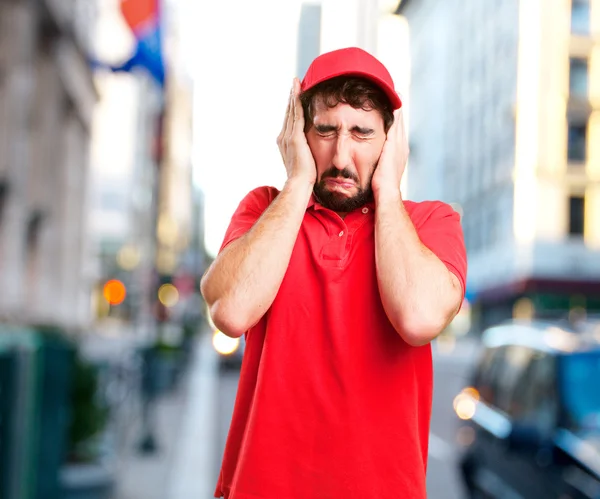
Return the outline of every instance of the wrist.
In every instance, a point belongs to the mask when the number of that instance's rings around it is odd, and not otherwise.
[[[282,190],[291,192],[302,193],[308,199],[313,192],[314,182],[310,178],[301,176],[292,176],[287,179]]]
[[[391,186],[389,187],[374,189],[373,193],[375,202],[378,205],[390,203],[394,203],[396,204],[402,202],[402,196],[399,186],[397,189]]]
[[[301,188],[306,187],[312,190],[315,182],[315,178],[308,175],[295,174],[297,175],[292,175],[287,178],[285,185],[295,186],[295,188]]]

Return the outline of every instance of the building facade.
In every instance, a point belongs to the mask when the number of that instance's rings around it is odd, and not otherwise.
[[[598,115],[600,108],[600,0],[504,0],[492,3],[473,0],[438,2],[431,0],[402,0],[397,11],[409,22],[411,62],[410,197],[418,200],[436,198],[456,204],[461,212],[469,260],[468,293],[481,326],[513,316],[563,316],[574,310],[600,311],[600,168]]]
[[[166,78],[164,83],[158,82],[146,68],[136,67],[129,71],[113,72],[110,67],[120,67],[133,53],[135,41],[120,9],[121,0],[103,0],[98,3],[98,13],[94,39],[95,58],[102,63],[94,74],[101,99],[95,114],[92,150],[92,205],[89,228],[98,264],[95,270],[95,317],[100,320],[107,315],[120,319],[134,329],[142,341],[154,337],[157,315],[158,289],[161,284],[192,273],[191,267],[201,259],[196,253],[190,256],[191,245],[198,240],[193,227],[195,203],[192,181],[192,128],[193,86],[186,58],[192,52],[183,50],[184,42],[179,32],[182,13],[175,2],[166,2],[162,11],[162,50],[164,57]],[[103,286],[109,279],[120,279],[126,287],[127,295],[124,302],[111,309],[103,296]],[[189,292],[191,279],[178,279],[179,284]]]
[[[310,64],[321,52],[321,24],[322,6],[320,2],[302,2],[300,10],[300,16],[298,26],[297,49],[297,67],[296,74],[302,81]]]
[[[140,329],[151,327],[150,317],[152,298],[150,293],[154,280],[156,252],[156,231],[159,165],[161,151],[161,121],[164,101],[160,85],[140,67],[128,72],[112,72],[109,66],[119,66],[130,57],[134,50],[135,40],[121,13],[119,0],[97,1],[97,14],[93,32],[93,58],[101,63],[93,74],[99,92],[99,101],[94,114],[91,156],[90,204],[88,229],[96,264],[93,277],[94,286],[93,313],[95,319],[101,319],[109,313],[131,323],[140,325]],[[103,295],[103,286],[109,279],[119,279],[127,289],[126,301],[111,311]]]
[[[177,291],[177,303],[188,309],[198,305],[191,305],[190,297],[199,295],[199,281],[205,269],[204,250],[203,225],[202,198],[193,181],[193,164],[192,160],[194,89],[190,63],[193,57],[186,44],[185,32],[177,29],[183,23],[178,23],[168,30],[169,62],[169,69],[165,92],[165,112],[163,126],[163,151],[159,174],[159,186],[157,232],[157,249],[156,268],[161,282],[171,282]],[[172,14],[172,22],[176,21],[178,12],[174,4]],[[177,315],[175,308],[171,315]],[[186,15],[183,11],[178,15]]]
[[[89,41],[88,35],[93,14],[86,2],[76,0],[50,1],[13,0],[0,2],[0,281],[3,291],[0,296],[0,319],[4,322],[54,325],[70,330],[82,328],[89,323],[90,313],[89,301],[92,260],[84,226],[87,198],[88,152],[93,110],[98,98],[88,63]]]

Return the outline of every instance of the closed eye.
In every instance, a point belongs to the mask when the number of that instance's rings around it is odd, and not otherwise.
[[[318,135],[324,138],[333,138],[338,134],[339,130],[337,126],[322,124],[318,124],[320,125],[315,125],[314,129]],[[371,138],[375,135],[375,131],[371,128],[362,127],[358,126],[355,126],[350,129],[350,131],[354,137],[359,139],[364,140]]]
[[[364,138],[364,139],[372,137],[374,134],[374,130],[370,128],[367,128],[356,126],[351,129],[351,130],[353,134],[359,138]]]
[[[330,137],[334,136],[337,131],[337,127],[330,125],[316,125],[315,128],[317,134],[323,137]]]

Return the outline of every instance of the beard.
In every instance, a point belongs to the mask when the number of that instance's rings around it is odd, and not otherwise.
[[[351,171],[346,168],[342,170],[332,167],[323,173],[322,178],[313,186],[313,192],[318,202],[324,207],[336,212],[342,212],[347,213],[363,206],[373,200],[373,193],[371,185],[372,177],[376,167],[376,163],[371,169],[367,183],[365,188],[360,186],[358,177]],[[328,191],[325,181],[328,178],[336,178],[338,177],[345,178],[353,180],[357,184],[358,192],[353,196],[347,197],[337,192]]]

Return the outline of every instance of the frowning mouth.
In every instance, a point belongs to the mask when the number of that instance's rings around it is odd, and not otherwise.
[[[354,182],[351,181],[347,179],[337,178],[327,178],[326,180],[325,178],[325,183],[328,187],[333,188],[335,188],[350,189],[355,186]]]

